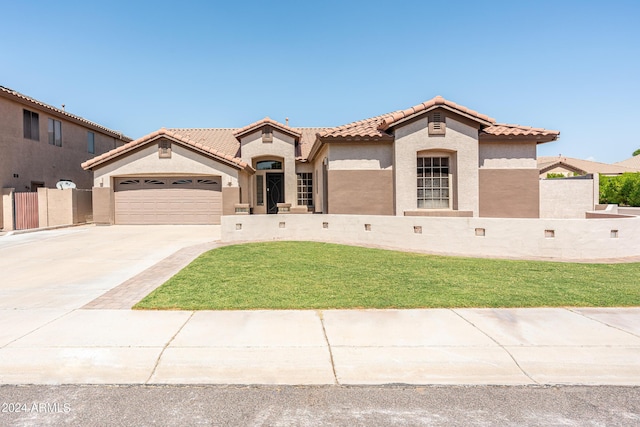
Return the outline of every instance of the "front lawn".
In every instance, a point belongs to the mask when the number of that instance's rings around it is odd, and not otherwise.
[[[192,310],[375,308],[479,307],[640,306],[640,263],[624,264],[588,264],[447,257],[311,242],[269,242],[226,246],[205,253],[137,304],[135,309],[179,309]]]

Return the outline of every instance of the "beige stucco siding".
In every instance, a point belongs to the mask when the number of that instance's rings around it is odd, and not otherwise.
[[[33,107],[0,97],[0,148],[2,152],[0,159],[0,187],[14,187],[18,191],[30,190],[32,182],[41,182],[47,187],[53,187],[61,179],[71,179],[79,188],[90,189],[92,185],[92,173],[81,168],[81,163],[118,146],[123,142],[93,129],[89,129],[75,123]],[[24,138],[23,123],[23,113],[25,109],[38,114],[39,141]],[[62,130],[62,147],[48,144],[48,118],[60,121]],[[95,154],[88,153],[88,130],[95,134]]]
[[[373,143],[369,144],[365,143],[356,143],[352,144],[346,143],[336,143],[330,144],[329,153],[329,170],[379,170],[392,169],[393,161],[393,149],[392,144],[387,144]]]
[[[396,162],[394,166],[396,215],[403,216],[405,211],[412,211],[417,209],[416,187],[417,177],[417,153],[426,150],[454,153],[455,163],[452,168],[457,172],[453,176],[452,189],[457,192],[456,203],[452,209],[472,212],[474,216],[478,216],[479,208],[478,187],[479,183],[478,164],[479,153],[478,144],[478,129],[448,116],[446,116],[446,135],[430,136],[428,130],[428,121],[426,117],[399,126],[395,131],[394,156]]]
[[[540,190],[540,218],[585,218],[586,212],[594,210],[599,201],[599,177],[596,173],[592,179],[543,179],[539,180]]]
[[[152,143],[147,146],[110,163],[102,165],[95,170],[94,186],[99,187],[111,187],[112,177],[121,176],[150,176],[155,175],[159,176],[182,175],[211,175],[222,176],[222,186],[238,186],[238,170],[172,142],[172,149],[171,158],[158,158],[158,143]]]
[[[534,141],[530,142],[486,142],[482,141],[479,146],[479,167],[491,169],[524,169],[528,168],[537,169],[536,150],[536,144]]]
[[[321,212],[326,213],[327,200],[325,200],[326,189],[325,186],[327,180],[323,172],[325,159],[328,164],[328,148],[325,144],[320,150],[315,157],[315,160],[313,164],[314,170],[314,206],[315,212],[319,213]]]

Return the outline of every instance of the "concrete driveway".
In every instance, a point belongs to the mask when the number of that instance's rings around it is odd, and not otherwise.
[[[121,283],[184,247],[219,239],[220,235],[219,226],[84,226],[70,228],[0,236],[0,309],[57,309],[66,310],[79,308]]]

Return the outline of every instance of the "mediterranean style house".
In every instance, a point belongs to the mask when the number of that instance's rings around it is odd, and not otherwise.
[[[0,185],[0,189],[10,188],[18,192],[31,192],[40,187],[55,187],[59,180],[71,180],[79,188],[91,189],[93,182],[92,175],[81,168],[81,163],[95,156],[107,152],[132,140],[120,133],[27,96],[8,88],[0,86]],[[7,207],[0,206],[0,228],[4,228],[2,211]]]
[[[244,214],[309,213],[416,216],[536,218],[540,215],[539,172],[536,156],[537,144],[557,140],[559,131],[498,123],[492,118],[438,96],[413,107],[331,128],[297,128],[266,118],[239,129],[161,129],[84,162],[81,167],[94,173],[94,222],[123,224],[219,224],[221,215]]]

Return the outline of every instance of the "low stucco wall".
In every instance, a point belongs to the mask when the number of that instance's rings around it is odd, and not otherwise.
[[[91,190],[68,189],[63,190],[47,188],[38,188],[38,195],[39,228],[47,227],[85,223],[91,221],[92,217],[92,194]]]
[[[12,196],[15,189],[13,188],[2,188],[0,203],[0,229],[7,231],[13,230],[13,201]]]
[[[222,242],[284,240],[302,240],[371,245],[443,254],[513,258],[586,259],[592,260],[633,256],[640,256],[640,218],[608,219],[514,219],[492,218],[440,218],[340,215],[280,215],[223,216],[221,228]]]
[[[591,179],[574,179],[570,178],[562,179],[543,179],[539,181],[540,193],[540,218],[585,218],[586,212],[594,210],[599,198],[599,183],[598,176],[594,175]]]

